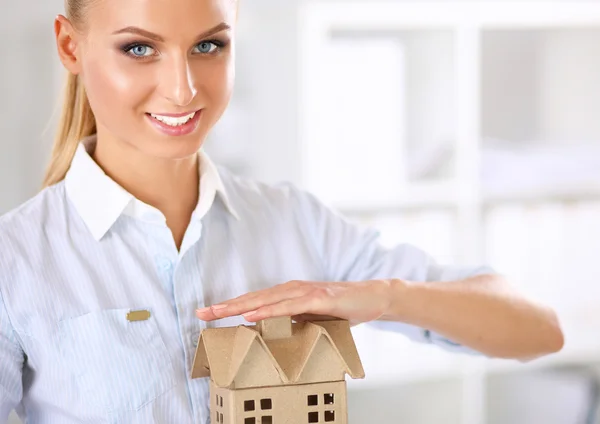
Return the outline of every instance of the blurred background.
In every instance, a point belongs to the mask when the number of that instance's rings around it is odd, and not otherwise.
[[[487,263],[508,276],[523,292],[553,306],[559,313],[567,339],[562,353],[526,364],[452,354],[364,326],[354,330],[367,375],[366,380],[350,381],[350,423],[463,424],[600,424],[600,259],[600,32],[600,1],[411,1],[363,1],[253,0],[242,2],[238,42],[238,82],[233,102],[206,145],[215,160],[239,173],[268,182],[287,180],[313,192],[352,220],[381,229],[384,244],[413,243],[432,253],[440,262],[467,265]],[[0,45],[0,214],[9,210],[38,192],[52,139],[64,73],[56,58],[52,28],[53,17],[62,11],[62,0],[3,2],[0,6],[0,33],[7,42]]]

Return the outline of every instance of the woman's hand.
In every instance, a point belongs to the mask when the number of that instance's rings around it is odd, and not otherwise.
[[[389,291],[390,285],[389,281],[383,280],[376,280],[363,282],[314,282],[292,281],[266,289],[246,294],[234,299],[196,311],[198,318],[208,321],[234,316],[241,315],[248,321],[255,322],[266,318],[284,316],[292,316],[295,320],[300,321],[318,316],[334,317],[348,320],[353,325],[378,319],[386,313],[389,307],[391,298]]]

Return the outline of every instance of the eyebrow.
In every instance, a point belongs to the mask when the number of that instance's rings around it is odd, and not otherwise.
[[[122,34],[127,33],[140,35],[153,40],[157,42],[163,42],[166,40],[161,36],[159,35],[135,26],[130,26],[113,32],[113,35]],[[214,34],[225,30],[229,30],[230,26],[223,22],[212,28],[198,35],[195,39],[202,39],[210,36]]]

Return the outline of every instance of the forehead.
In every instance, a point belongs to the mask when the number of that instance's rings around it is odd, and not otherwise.
[[[163,35],[165,38],[183,36],[190,32],[195,35],[200,31],[211,28],[223,22],[233,28],[236,18],[236,0],[100,0],[93,3],[87,15],[87,22],[89,30],[100,30],[108,32],[112,32],[128,26],[136,26]]]

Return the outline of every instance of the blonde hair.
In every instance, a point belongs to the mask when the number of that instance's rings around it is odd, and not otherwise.
[[[64,179],[77,149],[79,142],[84,138],[96,133],[96,121],[80,77],[69,72],[67,76],[63,96],[63,104],[49,164],[46,171],[42,187],[47,187],[57,183]],[[73,25],[82,24],[83,20],[83,5],[90,1],[80,0],[65,0],[65,8],[67,16]]]

